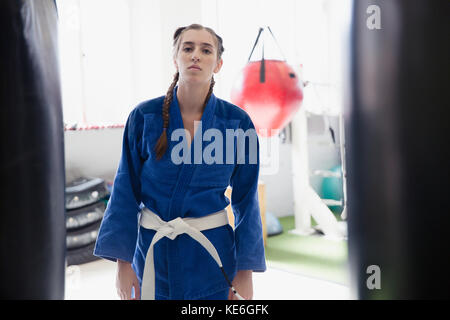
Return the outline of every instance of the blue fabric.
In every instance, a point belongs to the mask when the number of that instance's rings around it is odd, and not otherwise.
[[[195,300],[224,300],[228,300],[229,291],[229,287],[225,289],[207,296],[201,297],[196,298]],[[170,298],[165,296],[155,295],[155,300],[170,300]],[[194,299],[188,299],[190,300],[194,300]]]
[[[224,193],[229,184],[232,188],[231,204],[235,219],[235,231],[230,225],[202,231],[217,249],[228,277],[232,280],[238,270],[251,270],[262,273],[266,268],[262,230],[257,191],[259,168],[259,141],[257,151],[257,164],[250,164],[252,150],[245,145],[245,163],[238,164],[236,151],[233,164],[198,164],[194,163],[194,152],[191,153],[191,164],[174,164],[171,160],[171,150],[180,141],[171,141],[171,134],[175,129],[184,128],[176,94],[177,86],[174,90],[174,98],[170,107],[170,119],[167,131],[169,146],[163,158],[158,162],[153,148],[161,133],[163,124],[161,113],[164,96],[141,103],[130,113],[124,131],[122,152],[111,195],[98,234],[94,255],[114,261],[118,259],[130,262],[141,283],[147,251],[155,232],[138,226],[138,213],[144,205],[166,221],[181,217],[201,217],[226,208],[230,202]],[[156,281],[155,286],[156,295],[179,299],[195,299],[213,294],[229,288],[225,278],[214,260],[202,246],[184,233],[173,240],[164,237],[154,247]],[[201,138],[200,133],[212,128],[221,130],[225,141],[226,129],[254,129],[254,125],[246,112],[239,107],[211,95],[202,116],[202,128],[196,131],[194,140]],[[203,150],[212,142],[203,140],[202,145]],[[193,141],[189,149],[194,151],[198,145]],[[224,163],[226,144],[224,140],[223,147]],[[238,147],[234,137],[235,152]]]

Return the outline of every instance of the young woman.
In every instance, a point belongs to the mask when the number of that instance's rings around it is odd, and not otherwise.
[[[222,40],[212,29],[196,24],[176,29],[174,36],[173,59],[177,71],[166,95],[139,104],[130,114],[125,127],[122,153],[111,196],[99,232],[94,255],[118,262],[116,288],[121,299],[208,299],[253,299],[252,272],[263,272],[266,268],[257,190],[259,167],[259,145],[253,124],[247,113],[237,106],[215,97],[213,93],[214,81],[213,75],[221,70],[223,49]],[[230,202],[224,193],[229,184],[232,188],[231,203],[235,219],[235,230],[229,225],[225,209]],[[239,134],[226,135],[230,133],[243,132],[249,138],[239,142]]]

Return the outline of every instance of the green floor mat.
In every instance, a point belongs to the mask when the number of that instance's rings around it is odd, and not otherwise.
[[[268,266],[294,273],[347,285],[348,285],[347,240],[338,241],[330,240],[318,235],[303,236],[290,233],[287,231],[294,229],[294,216],[288,216],[279,218],[280,222],[283,227],[283,233],[275,236],[267,237],[265,250],[267,263]]]

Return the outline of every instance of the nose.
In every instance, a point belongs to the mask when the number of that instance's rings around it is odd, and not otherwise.
[[[191,58],[193,62],[198,62],[199,60],[199,54],[197,50],[195,50],[192,52],[192,56]]]

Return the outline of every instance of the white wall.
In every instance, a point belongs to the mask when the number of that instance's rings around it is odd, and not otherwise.
[[[119,162],[122,145],[122,141],[123,129],[117,128],[113,129],[94,130],[72,131],[65,131],[65,154],[66,176],[66,181],[69,182],[80,176],[99,177],[109,182],[113,181]]]

